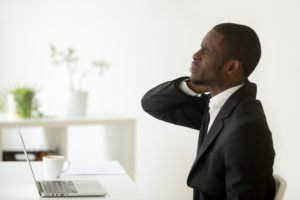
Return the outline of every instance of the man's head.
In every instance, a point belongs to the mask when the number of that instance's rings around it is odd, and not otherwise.
[[[216,94],[228,88],[241,83],[246,80],[255,68],[260,58],[261,53],[260,42],[255,32],[250,28],[244,25],[230,23],[218,24],[210,31],[207,34],[204,38],[201,45],[201,49],[194,54],[191,70],[191,81],[196,84],[203,84],[208,86],[215,90]]]
[[[254,70],[258,63],[261,56],[261,48],[259,39],[255,31],[249,27],[244,25],[229,23],[225,23],[217,25],[212,29],[220,33],[225,37],[223,41],[226,48],[227,58],[230,59],[235,59],[240,61],[242,65],[245,77],[247,78]]]

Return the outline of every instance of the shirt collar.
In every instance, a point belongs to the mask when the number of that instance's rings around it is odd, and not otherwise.
[[[236,86],[235,86],[223,91],[223,92],[220,93],[215,96],[214,96],[210,99],[209,106],[210,109],[220,109],[225,103],[230,96],[241,87],[245,84],[241,84]]]

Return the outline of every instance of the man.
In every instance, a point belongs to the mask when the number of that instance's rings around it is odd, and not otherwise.
[[[273,177],[273,165],[275,153],[273,147],[272,138],[261,103],[256,98],[256,85],[248,80],[248,76],[252,73],[259,61],[261,54],[260,42],[256,33],[248,26],[230,23],[218,24],[206,34],[202,42],[200,50],[194,54],[190,70],[190,77],[182,77],[175,80],[163,83],[147,92],[142,100],[143,109],[151,115],[167,122],[200,130],[197,153],[196,158],[188,176],[187,184],[194,189],[194,200],[274,200],[275,184]]]

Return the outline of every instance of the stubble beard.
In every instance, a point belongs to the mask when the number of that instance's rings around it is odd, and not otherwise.
[[[206,80],[202,77],[200,76],[202,75],[198,74],[198,77],[195,73],[194,76],[192,74],[190,79],[193,84],[198,85],[203,85],[208,86],[210,82],[210,80]]]
[[[205,81],[201,80],[191,79],[191,82],[196,85],[205,85]]]

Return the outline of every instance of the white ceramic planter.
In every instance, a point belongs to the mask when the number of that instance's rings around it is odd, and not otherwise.
[[[74,90],[69,90],[66,92],[65,101],[65,110],[66,108],[64,115],[68,117],[78,117],[85,116],[86,112],[87,105],[88,93],[86,92]]]
[[[14,96],[13,95],[9,93],[7,96],[7,111],[9,116],[13,118],[18,118],[18,115],[16,113],[16,103],[14,99]]]

